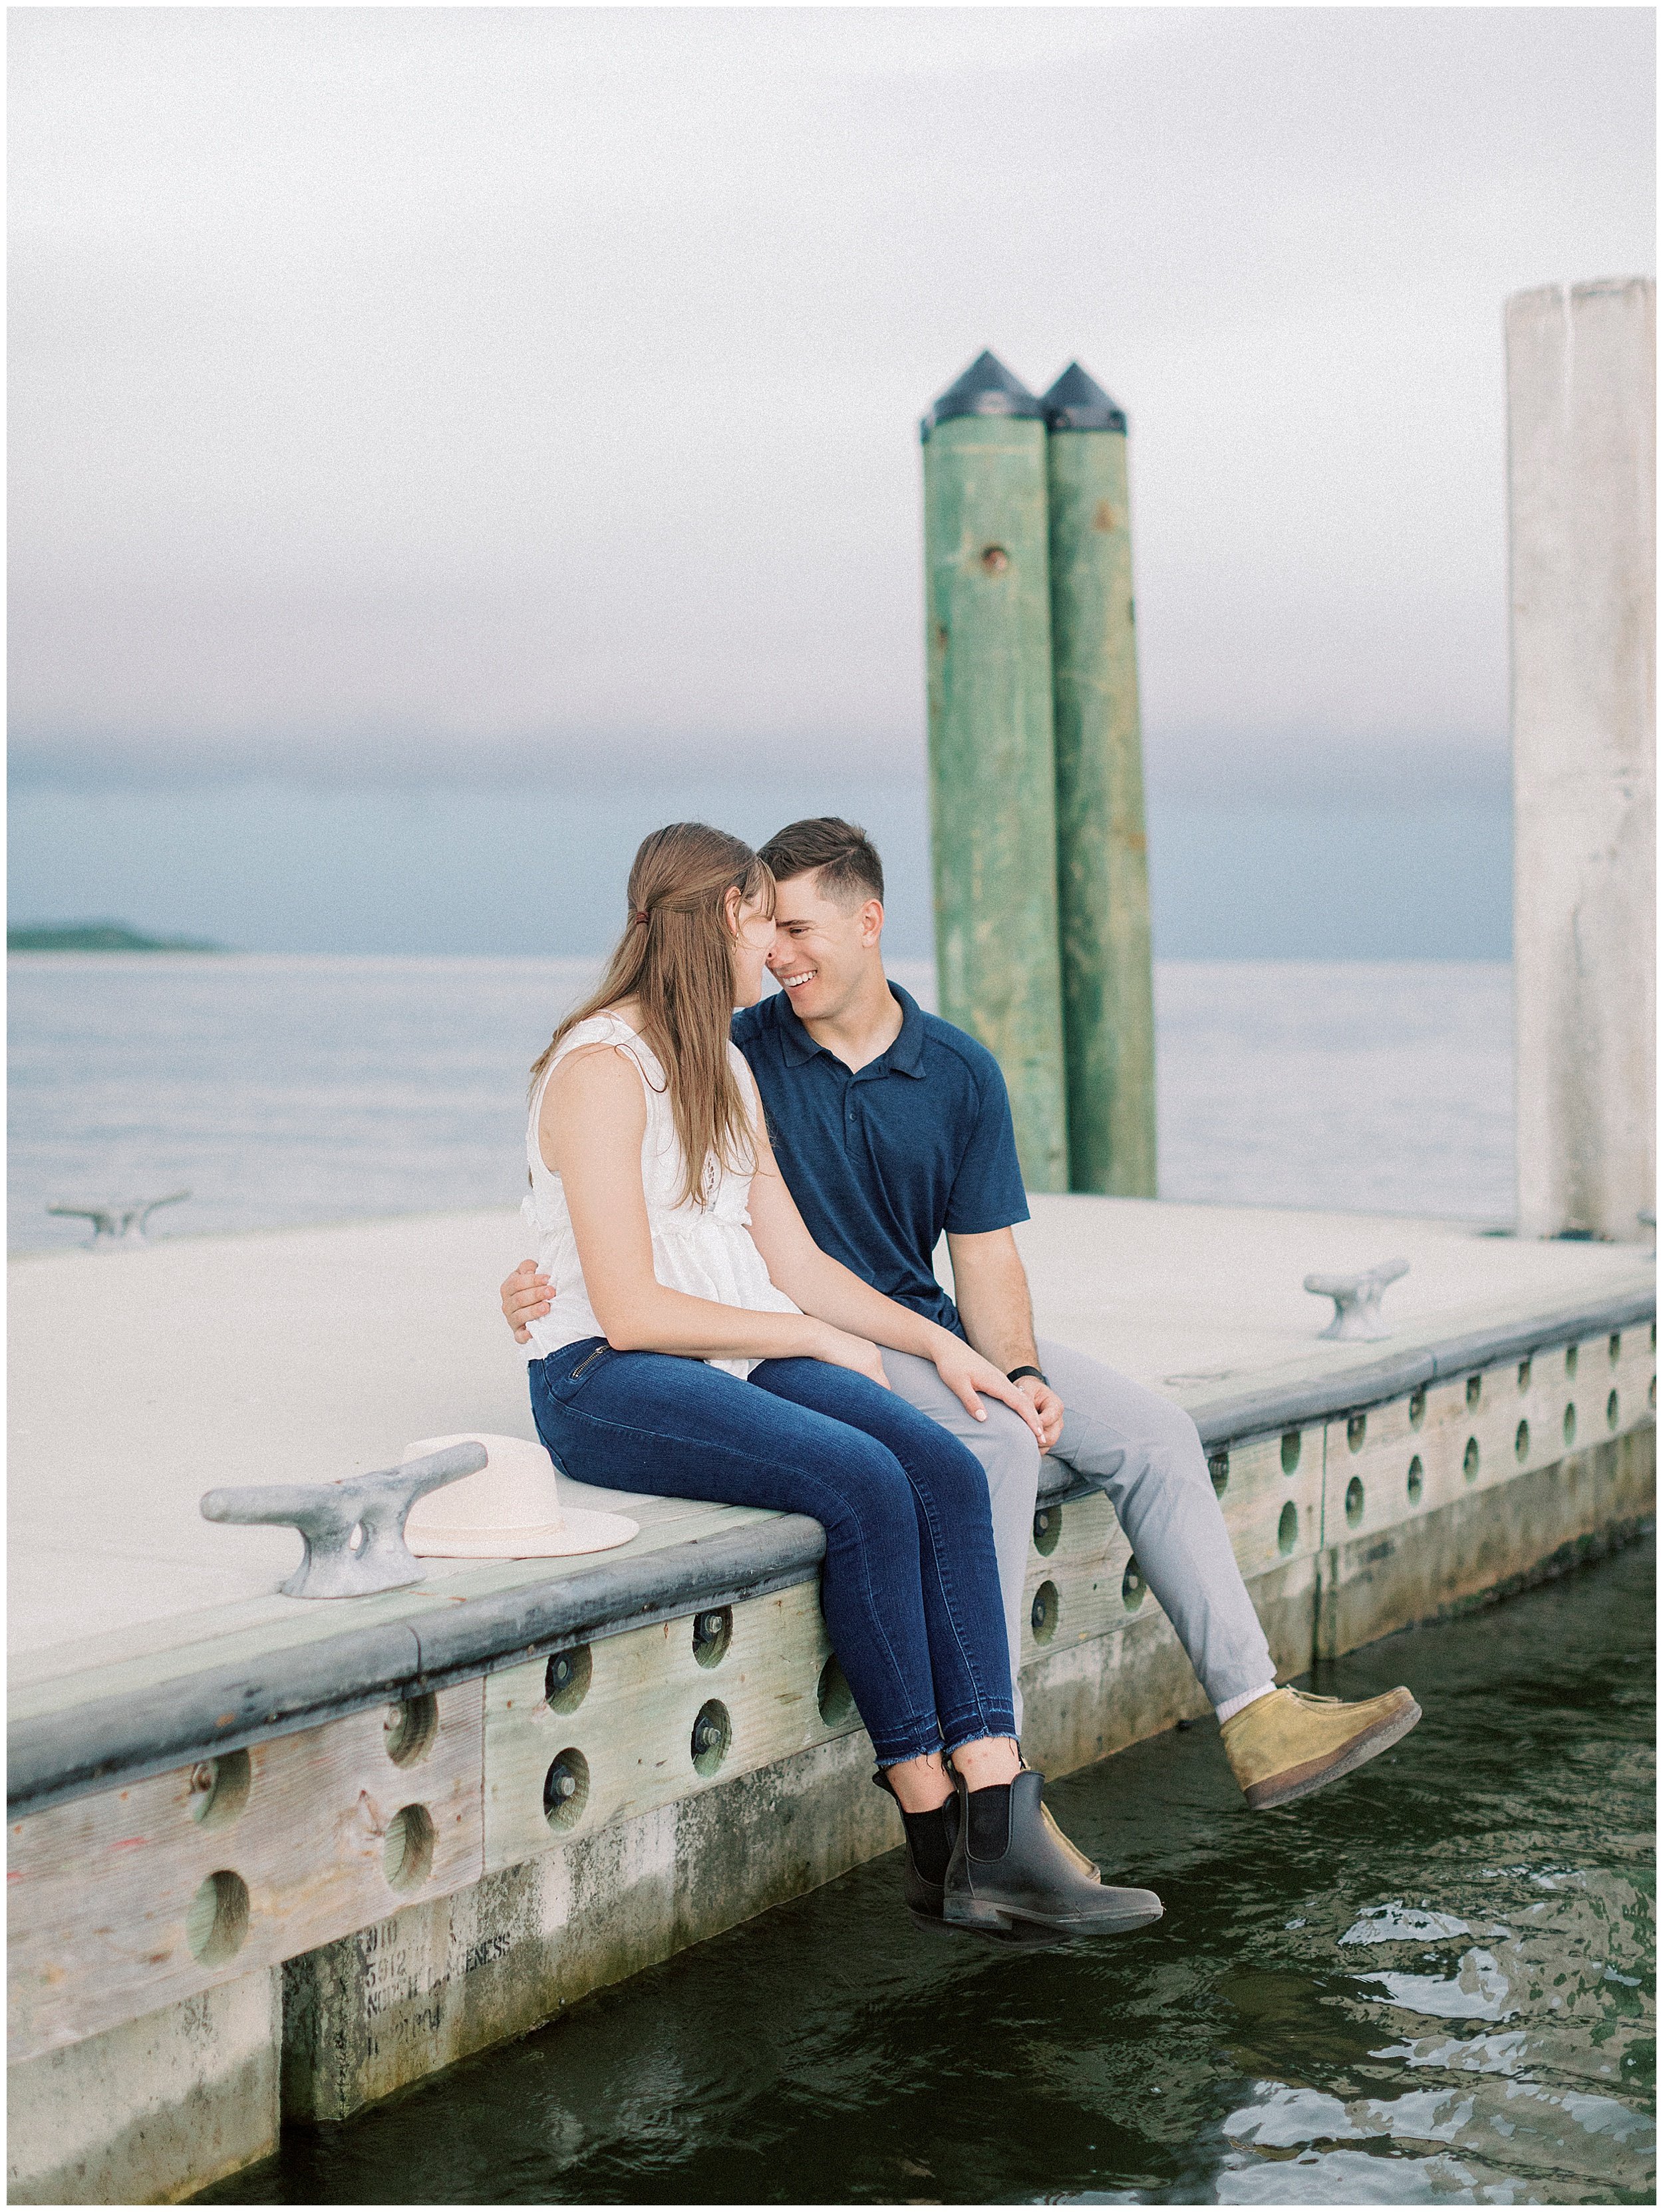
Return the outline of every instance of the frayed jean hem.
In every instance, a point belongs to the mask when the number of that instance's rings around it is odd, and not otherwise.
[[[1018,1733],[1012,1708],[994,1709],[977,1724],[953,1735],[943,1746],[944,1754],[948,1757],[968,1744],[978,1741],[1006,1738],[1016,1740]]]
[[[919,1759],[941,1754],[943,1749],[940,1728],[933,1717],[914,1741],[895,1738],[873,1739],[874,1761],[881,1770]]]

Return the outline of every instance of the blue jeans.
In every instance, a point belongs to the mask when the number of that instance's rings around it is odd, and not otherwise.
[[[967,1448],[897,1395],[850,1370],[807,1358],[762,1362],[745,1381],[694,1358],[647,1352],[618,1352],[593,1337],[565,1346],[529,1367],[533,1413],[544,1445],[574,1480],[616,1489],[799,1512],[819,1521],[826,1532],[821,1603],[832,1645],[882,1766],[986,1736],[1014,1735],[1011,1679],[986,1477]]]

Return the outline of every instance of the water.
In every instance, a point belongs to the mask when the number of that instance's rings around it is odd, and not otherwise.
[[[1194,1200],[1403,1212],[1510,1223],[1514,1214],[1511,965],[1499,963],[1160,963],[1156,980],[1160,1195]]]
[[[10,1247],[18,1251],[82,1241],[85,1225],[46,1215],[50,1200],[192,1189],[192,1200],[156,1218],[156,1234],[213,1233],[356,1217],[516,1203],[521,1191],[525,1073],[559,1015],[595,973],[592,963],[536,959],[32,955],[9,961],[11,1032]],[[1161,1194],[1168,1198],[1416,1212],[1504,1222],[1512,1214],[1511,972],[1504,963],[1160,963],[1157,973]],[[897,977],[929,1005],[934,995],[927,963],[897,963]]]
[[[1053,1789],[1063,1824],[1107,1867],[1158,1887],[1168,1917],[1145,1934],[1019,1958],[912,1928],[899,1906],[898,1853],[580,2004],[555,2026],[466,2063],[339,2127],[289,2134],[276,2160],[207,2194],[218,2203],[1641,2203],[1654,2202],[1653,1542],[1500,1607],[1387,1641],[1337,1664],[1317,1686],[1360,1696],[1407,1680],[1427,1717],[1400,1747],[1355,1777],[1273,1816],[1245,1812],[1209,1723],[1164,1734]]]

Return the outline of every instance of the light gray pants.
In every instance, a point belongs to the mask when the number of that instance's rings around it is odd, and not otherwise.
[[[1266,1640],[1237,1566],[1193,1419],[1163,1395],[1053,1340],[1039,1341],[1039,1360],[1065,1407],[1064,1425],[1053,1455],[1105,1489],[1134,1552],[1142,1577],[1167,1615],[1211,1702],[1216,1705],[1272,1682],[1276,1673]],[[941,1381],[933,1364],[919,1357],[884,1350],[884,1369],[893,1389],[963,1440],[986,1470],[1014,1678],[1020,1664],[1024,1590],[1042,1455],[1030,1430],[1010,1408],[986,1400],[987,1421],[978,1422]],[[1021,1721],[1021,1690],[1014,1679],[1017,1720]]]

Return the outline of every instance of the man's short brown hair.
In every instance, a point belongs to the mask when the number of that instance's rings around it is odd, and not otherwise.
[[[807,818],[786,826],[761,847],[759,854],[778,883],[811,871],[816,873],[818,890],[827,897],[852,907],[868,898],[885,898],[882,862],[862,828],[838,817]]]

